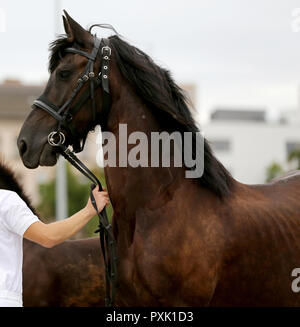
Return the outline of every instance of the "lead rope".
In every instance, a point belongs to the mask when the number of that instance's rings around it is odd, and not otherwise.
[[[116,292],[117,284],[117,266],[116,243],[113,233],[112,229],[112,225],[109,223],[105,207],[101,212],[99,212],[94,196],[92,192],[94,188],[98,185],[100,191],[103,191],[103,187],[98,179],[76,156],[71,150],[62,144],[59,145],[61,155],[74,167],[79,171],[92,182],[90,194],[92,204],[96,211],[99,218],[99,223],[98,228],[95,233],[99,232],[100,240],[100,244],[105,265],[106,286],[105,289],[105,306],[110,307],[114,306],[114,301]]]

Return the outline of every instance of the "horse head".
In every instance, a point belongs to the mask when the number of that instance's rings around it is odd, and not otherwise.
[[[103,94],[109,94],[108,77],[108,68],[111,51],[105,41],[98,39],[82,27],[65,12],[63,19],[66,36],[62,36],[52,43],[50,47],[51,51],[49,66],[50,76],[44,91],[40,98],[36,100],[32,106],[32,110],[25,121],[21,130],[17,141],[20,155],[25,166],[29,168],[35,168],[39,166],[52,166],[56,164],[58,156],[57,147],[53,146],[60,142],[66,145],[71,145],[76,152],[82,151],[88,132],[100,121],[101,109],[96,103],[101,105],[101,98],[105,98]],[[109,106],[110,100],[108,95],[103,106]],[[96,89],[102,84],[102,96]]]

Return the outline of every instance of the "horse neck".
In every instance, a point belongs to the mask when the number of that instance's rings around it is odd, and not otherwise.
[[[179,187],[191,186],[193,183],[185,178],[185,172],[184,168],[172,167],[168,168],[162,167],[150,167],[150,157],[148,167],[140,167],[134,168],[129,166],[125,167],[118,167],[118,160],[120,155],[119,146],[120,142],[119,137],[119,124],[127,124],[127,135],[135,131],[144,132],[148,137],[149,141],[151,137],[151,132],[158,131],[162,129],[151,110],[125,85],[119,93],[118,99],[113,102],[107,126],[108,131],[114,134],[116,141],[116,149],[117,167],[105,167],[105,171],[106,179],[111,200],[114,210],[114,224],[117,225],[118,234],[122,233],[129,245],[131,243],[135,228],[138,210],[146,208],[152,210],[162,207],[172,199],[172,193],[176,191]],[[135,145],[127,146],[127,155]]]
[[[132,243],[135,229],[137,223],[144,231],[149,224],[144,213],[148,210],[158,212],[166,205],[170,205],[175,193],[179,191],[183,198],[189,192],[193,192],[198,195],[202,192],[208,192],[205,188],[195,184],[191,179],[185,178],[185,167],[173,167],[171,157],[171,167],[140,167],[134,168],[128,165],[127,167],[118,167],[118,161],[120,153],[119,148],[119,124],[127,124],[127,135],[137,131],[145,133],[150,141],[152,132],[160,132],[163,130],[153,113],[134,93],[132,89],[124,83],[118,94],[117,99],[113,99],[112,105],[107,126],[107,130],[115,135],[116,143],[116,155],[117,167],[105,167],[105,172],[108,189],[114,210],[114,217],[113,221],[115,233],[123,239],[123,243],[128,246]],[[161,216],[160,213],[151,218],[151,223],[160,223]],[[181,218],[172,216],[170,223],[176,224],[176,219]],[[127,146],[127,155],[135,145]],[[148,159],[150,163],[150,154]]]

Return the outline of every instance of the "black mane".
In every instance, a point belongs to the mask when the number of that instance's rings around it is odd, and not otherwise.
[[[151,110],[159,116],[159,120],[166,130],[170,131],[189,132],[196,134],[199,130],[190,111],[188,101],[183,91],[174,81],[169,71],[156,65],[150,57],[142,51],[126,42],[116,35],[109,37],[109,38],[116,62],[120,71],[123,76],[147,106]],[[208,140],[204,140],[204,171],[203,176],[197,179],[199,183],[212,191],[222,198],[230,193],[232,182],[232,178],[230,174],[220,162],[215,157],[207,141]],[[52,72],[58,64],[64,49],[70,45],[65,37],[62,36],[50,44],[51,51],[49,63],[49,70]]]
[[[124,41],[116,35],[109,37],[117,64],[123,76],[133,88],[137,94],[147,105],[147,107],[156,112],[164,127],[171,131],[188,132],[199,132],[188,105],[188,101],[183,91],[174,81],[169,71],[156,65],[150,57],[142,51]],[[232,181],[232,177],[220,162],[214,156],[207,140],[204,140],[204,171],[203,176],[198,179],[201,184],[214,192],[221,197],[223,197],[229,194]]]
[[[58,65],[62,57],[63,53],[63,52],[66,48],[70,46],[70,42],[67,39],[65,35],[61,35],[58,39],[50,43],[49,49],[50,51],[49,62],[48,69],[50,73],[52,73]]]
[[[6,166],[3,162],[0,162],[0,189],[3,189],[16,192],[24,201],[27,205],[32,211],[32,212],[36,214],[35,210],[31,204],[31,203],[27,195],[25,194],[23,189],[19,183],[13,171]]]

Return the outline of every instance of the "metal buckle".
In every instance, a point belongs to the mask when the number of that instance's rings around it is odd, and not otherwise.
[[[64,151],[65,154],[69,155],[71,155],[69,154],[73,152],[68,148],[67,147]]]
[[[52,146],[59,146],[63,144],[64,144],[65,140],[65,135],[61,132],[54,131],[52,132],[48,135],[48,143]],[[54,138],[57,134],[59,137],[59,141],[57,142],[56,143]]]
[[[111,48],[108,46],[104,46],[103,48],[102,46],[101,52],[103,56],[104,49],[105,50],[109,51],[108,57],[109,56],[111,55]]]

